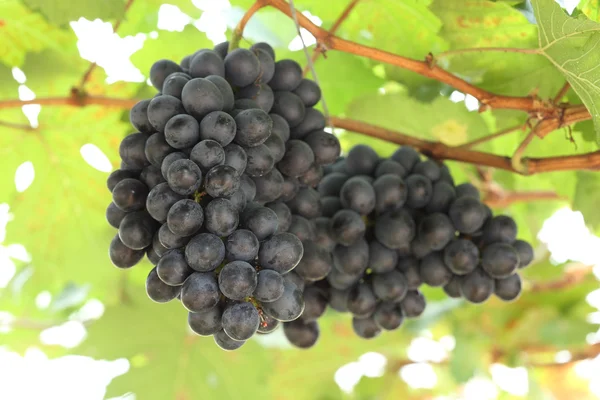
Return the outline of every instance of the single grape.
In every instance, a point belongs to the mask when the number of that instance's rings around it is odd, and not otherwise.
[[[490,297],[494,291],[494,279],[489,276],[483,269],[478,268],[470,273],[462,277],[460,283],[460,292],[464,298],[468,301],[476,304],[485,302]]]
[[[306,107],[311,107],[317,104],[321,98],[321,90],[319,86],[314,81],[307,79],[302,79],[300,84],[292,91],[301,98]]]
[[[160,279],[165,283],[172,286],[177,286],[182,285],[185,281],[194,271],[190,268],[185,259],[184,251],[179,249],[171,250],[164,254],[160,259],[157,266],[157,272]]]
[[[404,275],[399,271],[394,270],[381,274],[374,274],[372,283],[372,287],[375,294],[380,300],[385,301],[399,302],[405,297],[408,290],[408,283]]]
[[[317,189],[321,196],[339,196],[341,189],[344,184],[350,177],[344,173],[334,172],[324,176],[324,177],[319,184]]]
[[[134,133],[125,137],[121,142],[119,148],[119,154],[122,160],[133,169],[141,169],[149,164],[144,151],[146,143],[149,137],[148,135],[141,133]]]
[[[203,50],[194,55],[190,62],[189,73],[193,78],[204,78],[210,75],[215,75],[223,77],[225,76],[225,68],[223,59],[217,52],[209,50]]]
[[[322,211],[320,201],[320,196],[318,192],[312,188],[308,187],[300,189],[295,197],[290,201],[286,203],[292,213],[300,215],[308,219],[313,219],[321,216]]]
[[[299,140],[291,140],[286,143],[286,153],[278,165],[279,170],[284,174],[291,177],[299,177],[309,170],[315,159],[314,154],[308,144]]]
[[[166,182],[166,181],[162,175],[160,168],[153,165],[148,166],[144,167],[140,174],[139,179],[141,181],[150,189],[154,188],[156,186],[161,183]]]
[[[121,240],[118,234],[112,239],[109,248],[109,257],[111,261],[116,267],[121,268],[130,268],[137,264],[143,258],[144,254],[144,250],[134,250],[126,246]]]
[[[375,239],[372,239],[369,244],[369,257],[368,268],[371,269],[373,273],[380,274],[386,273],[394,270],[398,262],[398,256],[396,251],[388,248]]]
[[[167,217],[167,224],[170,231],[179,236],[191,236],[200,230],[204,221],[204,216],[202,208],[199,204],[192,200],[188,199],[182,199],[173,205],[169,211]]]
[[[443,289],[447,296],[451,297],[452,298],[458,298],[462,297],[460,290],[461,282],[461,276],[457,275],[453,275],[449,282],[445,285],[444,284]]]
[[[397,304],[388,302],[383,302],[378,305],[374,314],[373,315],[373,319],[378,326],[383,329],[391,331],[399,328],[402,324],[404,320],[404,317],[401,310]]]
[[[152,265],[156,266],[160,260],[161,257],[155,252],[152,246],[151,246],[147,248],[145,252],[148,259]]]
[[[469,273],[475,269],[479,262],[479,250],[475,244],[471,241],[466,239],[457,239],[450,243],[444,250],[444,262],[453,273],[457,275],[464,275]]]
[[[214,333],[214,338],[215,342],[222,350],[231,351],[238,349],[245,344],[245,341],[238,341],[231,338],[226,334],[224,330],[221,330],[215,334]]]
[[[315,237],[316,233],[316,228],[314,225],[313,221],[310,221],[303,217],[298,215],[292,215],[292,222],[288,230],[288,232],[298,237],[301,241],[311,240]]]
[[[455,187],[456,193],[456,198],[464,197],[465,196],[469,196],[474,198],[478,200],[480,200],[480,195],[479,191],[475,186],[470,183],[464,183],[459,185]]]
[[[125,212],[137,211],[143,209],[149,192],[147,186],[143,183],[136,179],[130,178],[126,178],[118,183],[114,188],[112,192],[113,203],[120,209]]]
[[[258,329],[260,322],[259,314],[255,307],[250,303],[242,302],[233,304],[225,309],[222,316],[222,323],[223,329],[228,336],[235,340],[242,341],[246,340],[253,336]]]
[[[119,236],[124,245],[135,250],[141,250],[151,245],[153,237],[158,228],[157,222],[145,211],[136,211],[127,214],[120,223],[119,230]]]
[[[308,171],[303,174],[302,176],[298,177],[300,184],[309,187],[314,188],[318,185],[321,180],[323,176],[323,167],[316,164],[313,164]]]
[[[448,214],[453,224],[458,231],[462,233],[469,234],[476,232],[482,227],[488,215],[484,205],[475,198],[470,196],[457,196],[457,198],[450,206]]]
[[[498,279],[505,278],[513,274],[518,267],[520,262],[518,253],[512,246],[506,243],[499,242],[486,246],[483,250],[481,256],[481,264],[483,269],[492,277]]]
[[[317,281],[326,278],[332,267],[332,257],[326,250],[321,248],[313,241],[305,241],[303,243],[304,253],[302,258],[294,270],[299,275],[307,281]]]
[[[436,161],[432,160],[427,160],[423,161],[419,161],[413,168],[412,173],[421,175],[426,177],[432,182],[436,181],[440,178],[441,174],[441,170],[439,165]]]
[[[323,217],[331,218],[339,211],[343,208],[341,202],[338,197],[334,196],[325,196],[320,199]]]
[[[160,91],[163,87],[164,81],[171,73],[178,72],[182,72],[182,69],[179,65],[172,61],[164,59],[157,61],[151,66],[150,72],[150,81],[155,88]]]
[[[284,201],[289,201],[293,199],[296,195],[300,188],[300,184],[298,179],[293,177],[285,176],[283,178],[282,191],[280,196],[277,200]]]
[[[445,265],[442,252],[435,251],[426,255],[420,262],[420,272],[421,280],[428,285],[434,287],[438,287],[446,285],[452,277],[452,273],[449,268]]]
[[[221,94],[223,101],[223,105],[222,110],[226,112],[231,112],[234,107],[234,94],[232,89],[228,82],[222,77],[217,75],[211,75],[204,78],[214,84],[217,88]]]
[[[182,152],[173,152],[165,156],[160,166],[161,173],[166,182],[168,169],[173,162],[177,160],[184,159],[188,158],[186,154]]]
[[[340,191],[340,199],[344,208],[351,209],[362,215],[368,215],[375,208],[376,200],[376,195],[373,186],[367,181],[358,176],[349,179],[345,182]]]
[[[181,290],[181,286],[170,286],[164,283],[158,276],[157,272],[157,268],[155,266],[150,272],[147,277],[145,286],[148,297],[153,301],[159,303],[165,303],[170,301],[176,298],[180,294]]]
[[[417,236],[410,244],[410,254],[418,259],[421,259],[433,251],[424,241],[421,237]]]
[[[407,177],[405,181],[408,188],[408,194],[406,204],[407,206],[415,209],[425,207],[431,200],[433,193],[433,189],[431,181],[425,176],[417,174],[412,174]]]
[[[129,178],[138,179],[140,175],[139,171],[117,169],[112,172],[107,179],[107,187],[111,193],[116,185],[123,180]]]
[[[419,268],[419,261],[415,257],[409,256],[404,257],[400,257],[396,266],[397,269],[403,273],[407,281],[409,290],[417,290],[421,286],[422,282]]]
[[[374,312],[377,305],[377,298],[371,286],[366,283],[360,283],[350,290],[348,297],[348,302],[347,306],[349,311],[357,318],[369,318]]]
[[[285,119],[281,116],[277,114],[271,113],[269,115],[273,122],[272,134],[276,134],[281,137],[284,142],[288,141],[290,137],[290,129],[289,125]]]
[[[310,321],[314,321],[321,317],[326,310],[328,302],[328,298],[327,297],[328,291],[326,291],[321,288],[314,285],[311,285],[306,287],[303,293],[305,306],[301,319],[306,322]]]
[[[315,238],[314,240],[320,248],[324,249],[328,253],[332,252],[336,245],[337,244],[329,228],[330,219],[323,217],[319,217],[314,220],[315,226]]]
[[[256,193],[256,184],[251,178],[244,174],[242,174],[240,180],[240,188],[245,194],[247,202],[250,202],[254,200]]]
[[[210,233],[202,233],[193,237],[187,244],[185,248],[185,255],[188,265],[193,269],[200,272],[207,272],[215,270],[222,262],[225,257],[225,246],[220,238]]]
[[[263,176],[273,169],[275,161],[268,147],[264,143],[259,145],[245,149],[247,156],[247,165],[245,171],[246,174],[252,177]]]
[[[147,141],[144,149],[146,157],[151,164],[157,167],[163,166],[161,165],[165,157],[169,154],[176,151],[176,150],[168,144],[163,133],[154,133],[149,137]]]
[[[159,241],[165,248],[169,249],[173,249],[182,247],[186,245],[190,241],[191,237],[184,237],[177,235],[173,233],[168,229],[168,225],[165,223],[159,228],[158,235]]]
[[[341,290],[330,286],[329,293],[329,304],[331,308],[339,312],[348,312],[347,305],[348,301],[349,289],[345,289]]]
[[[284,91],[291,91],[296,89],[302,81],[302,70],[300,66],[296,61],[289,59],[284,59],[275,63],[275,71],[273,76],[269,83],[273,90]]]
[[[279,273],[273,270],[265,269],[258,272],[257,277],[257,285],[255,291],[254,289],[253,297],[262,302],[271,302],[277,300],[283,295],[284,287],[284,279]]]
[[[205,209],[205,226],[208,231],[220,237],[227,236],[234,232],[238,225],[239,221],[239,216],[233,205],[229,200],[222,198],[212,199]]]
[[[293,139],[302,139],[306,137],[310,132],[323,130],[326,125],[325,117],[318,109],[310,108],[306,108],[305,111],[304,117],[301,122],[291,129],[290,136]]]
[[[353,317],[352,322],[352,326],[355,333],[360,337],[364,339],[371,339],[377,337],[381,332],[381,328],[377,324],[374,319],[370,317],[366,318]]]
[[[289,228],[291,224],[292,219],[292,215],[290,210],[288,206],[282,202],[279,201],[275,202],[271,202],[264,205],[274,211],[277,216],[278,224],[277,229],[275,233],[279,233],[286,232]]]
[[[260,177],[253,177],[251,178],[255,184],[256,190],[256,194],[254,198],[254,201],[262,203],[272,202],[278,199],[283,192],[284,186],[284,179],[278,169],[273,168],[270,172]]]
[[[109,224],[113,227],[118,229],[120,223],[127,213],[118,208],[112,201],[106,209],[106,219]],[[290,217],[291,220],[291,214]]]
[[[298,274],[293,271],[292,271],[282,274],[282,275],[284,282],[286,282],[294,284],[299,290],[303,292],[305,287],[305,281]]]
[[[240,178],[236,171],[233,167],[226,165],[217,165],[210,170],[206,175],[204,183],[204,188],[207,193],[214,198],[231,196],[240,188]]]
[[[185,76],[181,73],[175,73],[168,76],[164,82],[162,90],[162,94],[172,96],[181,99],[181,95],[183,88],[187,82],[192,78],[188,76]]]
[[[511,246],[517,251],[519,258],[519,268],[524,268],[528,266],[532,262],[534,258],[534,253],[533,249],[529,243],[525,241],[521,240],[516,240]]]
[[[381,215],[376,219],[374,233],[377,240],[387,247],[393,249],[397,249],[402,247],[406,244],[411,242],[415,236],[416,232],[416,224],[412,217],[403,209],[400,210],[386,213]]]
[[[250,230],[240,229],[229,235],[225,243],[226,249],[226,256],[229,261],[239,260],[240,261],[252,261],[257,257],[259,249],[259,242],[255,235]]]
[[[173,162],[169,167],[167,173],[167,181],[170,187],[174,192],[184,196],[189,196],[198,190],[202,182],[202,173],[199,167],[192,161],[188,159],[181,159]]]
[[[267,147],[274,162],[274,163],[278,163],[282,159],[285,154],[285,144],[279,135],[272,133],[264,143],[263,145]]]
[[[304,300],[302,291],[294,284],[284,280],[284,292],[280,298],[273,302],[269,302],[261,303],[262,308],[265,313],[273,318],[283,322],[288,322],[297,319],[302,313],[304,309]]]
[[[150,124],[159,132],[164,132],[165,127],[169,119],[176,115],[185,113],[184,105],[181,100],[173,96],[167,95],[160,95],[153,98],[149,103],[147,111]]]
[[[232,261],[224,266],[220,272],[218,278],[220,292],[228,298],[235,300],[241,300],[252,295],[257,285],[257,277],[255,269],[251,265],[244,261]]]
[[[414,148],[406,146],[403,146],[397,150],[391,157],[391,159],[401,164],[407,172],[411,172],[414,167],[420,160],[420,156],[418,152]]]
[[[374,190],[376,200],[375,205],[375,210],[380,214],[390,211],[394,211],[399,209],[403,206],[407,199],[408,194],[408,190],[406,185],[400,176],[391,174],[384,174],[374,181],[372,186]]]
[[[195,118],[200,121],[208,114],[214,111],[221,111],[224,107],[224,99],[221,91],[211,80],[202,78],[193,78],[183,88],[181,101],[186,112]]]
[[[339,245],[334,249],[333,256],[333,266],[340,271],[350,275],[356,275],[365,271],[368,265],[369,259],[369,247],[365,239],[360,239],[350,246]]]
[[[504,278],[495,280],[494,291],[497,297],[504,301],[508,302],[516,300],[520,296],[522,289],[522,283],[519,274],[514,274]]]
[[[199,125],[199,134],[201,140],[214,140],[222,146],[226,146],[233,141],[236,133],[236,123],[233,117],[222,111],[213,111],[204,116]]]
[[[247,49],[238,48],[228,53],[224,60],[225,72],[225,76],[229,82],[233,85],[240,87],[248,86],[254,82],[259,78],[260,70],[260,62],[254,53]]]
[[[229,41],[225,41],[218,44],[214,46],[213,51],[217,53],[222,59],[224,59],[228,53],[229,45],[230,45]]]
[[[284,232],[273,236],[261,244],[258,256],[259,263],[262,268],[268,269],[272,269],[282,274],[289,272],[296,267],[302,258],[304,252],[303,245],[298,237],[290,233]]]
[[[222,311],[221,307],[217,306],[205,312],[198,313],[192,312],[188,312],[188,324],[191,330],[195,333],[202,336],[207,336],[214,335],[222,329]]]
[[[266,52],[274,61],[275,58],[275,54],[274,50],[272,46],[265,42],[257,42],[250,47],[250,50],[254,51],[259,49]]]
[[[169,210],[175,203],[183,198],[183,196],[172,191],[167,183],[161,183],[154,187],[149,193],[146,200],[146,208],[149,214],[156,220],[160,222],[166,222]]]
[[[242,216],[242,225],[247,229],[251,231],[255,234],[259,241],[263,241],[273,235],[277,231],[278,223],[277,214],[270,208],[260,206],[244,212]]]
[[[428,215],[421,220],[419,225],[418,234],[428,247],[429,247],[433,250],[442,250],[455,236],[455,229],[451,221],[445,214],[439,213],[434,213]]]
[[[267,113],[260,109],[245,109],[235,116],[236,128],[236,134],[234,141],[240,145],[247,147],[254,147],[265,142],[271,133],[273,122]]]
[[[510,216],[500,215],[492,218],[484,224],[482,237],[484,244],[489,244],[499,242],[508,243],[512,243],[516,240],[517,232],[517,226],[515,222]]]
[[[283,323],[283,331],[287,339],[294,346],[303,349],[309,348],[315,345],[319,337],[320,332],[318,323],[315,321],[311,321],[307,322],[300,319]]]
[[[203,140],[194,146],[190,154],[190,159],[199,166],[201,171],[204,173],[208,172],[213,167],[224,164],[225,160],[225,152],[219,143],[213,140]]]
[[[216,279],[212,273],[193,272],[186,280],[181,288],[181,302],[188,311],[197,312],[205,312],[213,308],[218,304],[220,296],[219,288]]]
[[[257,48],[251,48],[251,51],[255,54],[259,61],[260,65],[260,72],[259,76],[258,81],[264,84],[268,83],[272,78],[274,74],[275,70],[275,64],[274,57],[271,56],[269,52],[263,49]],[[272,89],[269,87],[270,91]]]
[[[379,157],[375,151],[370,147],[366,145],[355,145],[348,153],[346,160],[346,169],[348,174],[352,176],[355,175],[372,175],[379,161]]]
[[[246,168],[247,164],[247,155],[243,148],[236,144],[232,143],[224,147],[225,155],[225,160],[224,164],[229,166],[235,169],[239,175],[243,174]]]
[[[432,190],[432,194],[431,198],[429,202],[424,209],[427,213],[433,213],[438,212],[447,213],[450,206],[455,199],[456,195],[454,188],[448,183],[444,181],[440,180],[433,184]]]
[[[274,103],[271,111],[283,117],[288,122],[290,129],[299,126],[303,121],[306,114],[306,110],[302,101],[298,96],[291,92],[285,91],[276,91],[274,94]]]
[[[405,297],[400,304],[403,314],[407,318],[416,318],[420,316],[423,312],[425,310],[426,304],[425,298],[422,293],[417,290],[409,290]]]
[[[185,114],[179,114],[169,119],[165,127],[165,134],[164,134],[166,142],[172,147],[178,149],[183,149],[194,146],[200,139],[200,130],[198,122],[192,116]]]
[[[159,233],[158,232],[153,236],[152,247],[153,249],[159,257],[162,257],[169,249],[164,246],[160,241]]]
[[[402,178],[407,177],[408,173],[403,166],[399,163],[391,159],[384,159],[378,163],[374,173],[375,178],[378,178],[383,175],[388,174],[392,174],[398,176]]]

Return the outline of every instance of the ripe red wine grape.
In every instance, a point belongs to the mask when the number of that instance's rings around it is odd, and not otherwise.
[[[373,315],[373,319],[378,327],[385,330],[391,331],[399,328],[402,324],[404,320],[404,317],[400,308],[398,304],[389,302],[381,302],[377,307]]]
[[[189,196],[198,190],[202,182],[202,173],[199,167],[192,161],[188,159],[181,159],[175,161],[169,166],[166,179],[169,186],[174,192],[184,196]]]
[[[165,80],[171,73],[178,72],[182,72],[182,69],[179,65],[172,61],[164,59],[158,61],[153,64],[150,70],[150,80],[153,86],[158,90],[161,91]]]
[[[494,291],[495,284],[493,279],[481,268],[477,268],[469,274],[463,276],[460,281],[460,294],[468,301],[474,303],[481,303],[487,300],[491,296]]]
[[[209,233],[201,233],[190,239],[185,248],[185,253],[186,259],[190,267],[199,272],[207,272],[215,270],[223,261],[225,257],[225,246],[219,237]]]
[[[202,78],[195,78],[187,82],[183,89],[181,102],[184,108],[187,113],[198,120],[202,120],[206,115],[214,111],[221,111],[224,107],[224,99],[221,90],[210,80]]]
[[[209,50],[206,50],[199,52],[190,60],[189,73],[193,78],[204,78],[210,75],[215,75],[223,77],[225,76],[225,68],[223,59],[217,52]]]
[[[355,316],[352,320],[352,326],[355,333],[360,337],[364,339],[372,339],[380,335],[381,329],[377,324],[374,319],[369,317],[365,318],[360,318]]]
[[[408,283],[404,275],[399,270],[394,270],[381,274],[374,274],[372,284],[373,290],[378,298],[383,301],[399,302],[406,296],[408,289]]]
[[[319,324],[315,321],[309,321],[307,322],[301,319],[298,319],[293,321],[284,323],[283,326],[283,330],[286,337],[291,344],[301,349],[307,349],[315,345],[320,335]]]
[[[204,221],[204,215],[202,207],[194,201],[189,199],[182,199],[174,204],[170,209],[167,215],[167,224],[171,232],[180,236],[191,236],[200,230]]]
[[[145,146],[149,136],[143,133],[134,133],[125,137],[121,142],[119,148],[119,153],[122,160],[124,162],[133,169],[138,169],[140,170],[144,167],[149,164],[149,162],[145,154]]]
[[[256,81],[260,73],[260,63],[255,54],[251,51],[246,49],[239,48],[228,53],[224,60],[225,74],[226,78],[233,85],[240,87],[248,86],[249,85]]]
[[[222,294],[228,298],[234,300],[241,300],[252,295],[257,285],[257,275],[255,269],[248,263],[244,261],[232,261],[224,266],[218,276],[219,288]]]
[[[299,64],[295,61],[286,59],[275,62],[275,71],[273,76],[269,83],[273,90],[280,91],[293,91],[299,86],[302,80],[302,70]]]
[[[120,223],[119,228],[119,236],[124,245],[135,250],[141,250],[151,245],[153,237],[158,228],[157,222],[145,211],[136,211],[127,214]]]
[[[186,279],[181,288],[181,302],[186,309],[193,312],[205,312],[213,308],[218,304],[220,297],[219,287],[213,273],[208,273],[195,272]]]
[[[517,274],[513,274],[505,278],[495,280],[494,289],[494,294],[499,298],[504,301],[508,302],[513,301],[519,297],[521,293],[522,287],[521,277]]]
[[[259,263],[263,269],[272,269],[282,274],[289,272],[296,267],[302,258],[304,251],[302,243],[298,237],[288,232],[273,235],[273,236],[261,244],[258,256]]]
[[[207,336],[214,335],[222,329],[222,311],[221,307],[217,306],[205,312],[188,312],[188,324],[191,330],[195,333],[202,336]]]
[[[182,285],[185,281],[194,271],[187,264],[183,250],[175,249],[167,252],[161,257],[156,268],[159,278],[165,283],[172,286],[177,286]]]
[[[257,284],[253,294],[254,298],[261,302],[272,302],[278,299],[283,295],[284,289],[284,280],[281,274],[273,270],[263,269],[257,273]]]
[[[317,104],[321,98],[321,90],[319,86],[313,81],[308,79],[302,79],[300,83],[293,91],[298,97],[300,97],[306,107],[311,107]]]
[[[444,250],[444,263],[455,275],[464,275],[469,273],[475,269],[479,262],[479,257],[480,255],[478,247],[471,241],[466,239],[457,239],[450,243]]]
[[[171,286],[164,283],[159,277],[157,273],[156,267],[150,271],[147,277],[145,286],[148,297],[153,301],[159,303],[165,303],[170,301],[176,298],[181,292],[181,286]]]
[[[144,254],[144,250],[134,250],[125,245],[121,240],[118,234],[112,239],[109,248],[109,257],[114,266],[124,269],[125,268],[131,268],[136,264],[143,258]]]
[[[483,250],[481,256],[481,266],[491,277],[499,279],[507,277],[513,274],[519,266],[520,261],[517,251],[510,245],[506,243],[499,242],[486,246]]]
[[[284,280],[284,291],[281,297],[275,301],[271,302],[264,302],[260,304],[264,312],[271,317],[283,322],[288,322],[297,319],[302,313],[304,309],[304,301],[302,291],[294,284]]]

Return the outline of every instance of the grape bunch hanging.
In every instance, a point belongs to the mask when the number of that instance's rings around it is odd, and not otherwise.
[[[447,167],[433,160],[423,160],[414,149],[402,147],[390,159],[382,159],[368,146],[358,145],[341,159],[338,138],[325,131],[326,120],[316,106],[322,94],[315,82],[302,78],[301,66],[293,60],[275,60],[275,52],[267,43],[256,43],[249,49],[228,50],[228,41],[183,58],[180,64],[167,60],[157,61],[150,70],[150,80],[159,93],[151,99],[139,101],[130,111],[130,120],[137,132],[125,137],[120,145],[121,167],[109,176],[107,184],[113,199],[106,210],[107,221],[119,231],[110,244],[109,255],[115,267],[130,268],[146,257],[155,266],[148,274],[145,291],[154,302],[163,303],[178,299],[187,311],[189,327],[199,335],[211,336],[223,350],[236,350],[255,334],[269,334],[281,325],[291,344],[304,349],[316,344],[319,336],[318,318],[329,308],[352,314],[354,331],[362,338],[373,338],[383,330],[396,330],[406,318],[416,318],[425,310],[425,298],[419,290],[420,285],[441,286],[450,297],[461,297],[479,304],[494,294],[507,302],[519,296],[522,284],[516,271],[530,263],[534,253],[527,242],[516,240],[516,224],[507,216],[493,217],[490,209],[480,202],[478,190],[469,184],[455,186]]]

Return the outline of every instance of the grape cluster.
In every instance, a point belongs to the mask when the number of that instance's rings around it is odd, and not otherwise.
[[[493,216],[491,210],[481,202],[479,191],[469,183],[456,185],[447,167],[433,160],[423,160],[412,147],[400,147],[390,158],[382,159],[369,146],[357,145],[346,156],[327,168],[317,187],[317,196],[299,195],[294,199],[298,213],[311,219],[313,243],[298,233],[304,244],[304,256],[295,271],[306,280],[314,282],[304,292],[306,308],[301,318],[283,325],[290,342],[300,347],[310,347],[318,338],[317,318],[322,315],[328,305],[334,310],[351,313],[353,329],[358,336],[369,339],[377,336],[383,330],[395,330],[401,326],[405,318],[416,318],[422,314],[426,306],[425,296],[418,290],[423,284],[433,287],[441,287],[449,297],[463,298],[472,303],[483,303],[493,294],[505,301],[515,300],[521,292],[521,280],[517,271],[527,266],[533,259],[533,250],[529,243],[517,239],[517,227],[514,220],[507,216]]]
[[[156,61],[150,70],[150,82],[160,92],[151,99],[139,101],[130,111],[130,120],[137,132],[126,136],[120,144],[121,167],[110,175],[106,183],[113,196],[106,212],[107,221],[119,231],[110,244],[109,257],[118,268],[131,268],[145,256],[155,267],[147,274],[146,291],[151,300],[162,303],[178,299],[188,311],[188,325],[199,335],[213,335],[217,345],[226,350],[235,350],[256,333],[270,333],[282,322],[291,323],[305,311],[305,281],[325,278],[328,270],[315,275],[308,264],[313,253],[303,242],[311,233],[311,220],[321,213],[305,209],[306,198],[320,200],[315,188],[323,175],[323,167],[336,161],[340,154],[340,146],[336,137],[324,131],[326,119],[314,107],[322,97],[318,85],[303,77],[299,64],[291,60],[276,61],[272,47],[265,43],[254,44],[250,49],[237,48],[229,53],[226,41],[212,49],[203,49],[186,57],[178,64],[169,60]]]

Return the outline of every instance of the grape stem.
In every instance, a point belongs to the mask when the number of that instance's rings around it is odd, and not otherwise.
[[[341,25],[348,17],[354,8],[360,0],[351,0],[337,19],[333,24],[329,30],[329,34],[331,35],[335,34]],[[315,48],[311,57],[311,62],[314,64],[318,59],[320,54],[325,55],[327,49],[321,45],[317,45]],[[310,64],[306,65],[303,71],[303,76],[306,76],[310,69]]]
[[[239,44],[243,36],[243,32],[248,22],[253,15],[263,7],[267,6],[267,0],[257,0],[247,11],[242,18],[236,27],[233,33],[229,44],[228,51],[229,52],[239,47]]]

